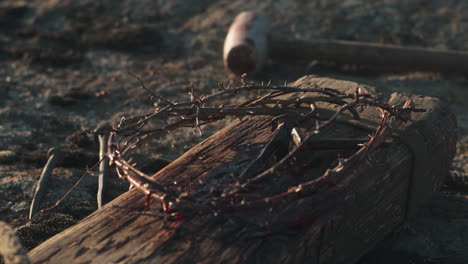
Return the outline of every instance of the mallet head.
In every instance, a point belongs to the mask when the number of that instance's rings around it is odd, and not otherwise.
[[[268,54],[267,41],[270,30],[270,21],[262,12],[244,11],[237,16],[230,27],[224,43],[223,59],[225,67],[236,75],[240,75],[244,73],[250,74],[259,71],[264,64]]]

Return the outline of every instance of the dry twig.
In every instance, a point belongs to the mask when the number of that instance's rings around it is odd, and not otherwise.
[[[107,155],[106,157],[109,135],[105,132],[113,129],[108,123],[103,123],[98,126],[95,131],[97,133],[99,144],[99,159],[103,161],[99,165],[98,185],[97,198],[97,203],[99,209],[105,204],[104,197],[107,192],[108,185],[109,163]]]
[[[60,159],[62,155],[61,149],[51,148],[48,152],[48,160],[43,170],[39,180],[37,184],[35,192],[31,203],[29,215],[30,220],[37,212],[40,206],[40,202],[45,192],[46,183],[52,172],[58,159]]]

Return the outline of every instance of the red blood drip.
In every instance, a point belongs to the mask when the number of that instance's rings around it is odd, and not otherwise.
[[[177,215],[176,218],[178,220],[182,220],[183,217],[181,215]]]
[[[145,211],[149,211],[150,210],[151,194],[147,194],[146,197],[146,206]]]

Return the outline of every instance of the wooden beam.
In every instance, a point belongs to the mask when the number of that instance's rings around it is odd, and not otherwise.
[[[406,218],[430,198],[432,192],[440,187],[448,170],[455,151],[456,133],[455,117],[437,99],[419,96],[395,94],[386,96],[390,103],[400,105],[411,97],[416,107],[430,109],[424,113],[413,113],[411,121],[398,131],[398,137],[378,151],[372,153],[358,165],[345,169],[351,173],[332,173],[325,177],[314,178],[337,164],[336,153],[349,154],[349,143],[345,150],[314,149],[313,142],[296,156],[297,163],[272,175],[266,181],[254,186],[253,195],[264,196],[279,193],[306,180],[314,182],[315,194],[303,197],[274,206],[265,205],[254,209],[223,213],[215,212],[167,220],[158,203],[153,203],[151,211],[145,212],[145,196],[135,190],[129,191],[83,220],[78,224],[51,238],[31,251],[29,255],[34,263],[279,263],[353,263],[391,232],[403,224]],[[274,117],[259,116],[235,122],[199,144],[152,177],[159,183],[173,186],[181,191],[207,193],[214,195],[244,171],[247,165],[257,158],[262,161],[256,167],[258,171],[268,168],[284,151],[284,144],[278,144],[269,152],[270,156],[259,159],[259,152],[276,134],[272,125]],[[379,120],[379,111],[367,107],[362,114],[364,126],[351,126],[352,116],[346,116],[317,135],[324,138],[366,138],[369,133],[368,127],[375,126]],[[360,84],[323,78],[303,77],[292,85],[329,87],[352,93]],[[314,128],[314,123],[305,123],[298,128],[304,133]],[[413,149],[419,144],[410,144],[411,139],[426,143],[423,150]],[[324,109],[337,110],[332,106],[325,103],[317,106]],[[418,139],[412,131],[417,131]]]

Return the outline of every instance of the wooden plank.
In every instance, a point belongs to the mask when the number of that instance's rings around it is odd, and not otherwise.
[[[255,186],[253,194],[263,197],[283,192],[301,182],[314,180],[315,194],[282,202],[273,206],[267,204],[254,209],[220,213],[214,212],[170,220],[165,219],[159,204],[153,203],[151,211],[145,212],[144,195],[133,189],[105,206],[73,227],[55,236],[32,250],[29,255],[34,263],[289,263],[352,263],[370,249],[387,234],[402,224],[407,216],[429,199],[432,191],[438,189],[447,172],[455,150],[456,133],[454,116],[437,99],[409,95],[395,94],[385,96],[397,105],[412,97],[415,107],[430,108],[427,113],[413,113],[411,122],[398,132],[402,139],[395,139],[377,152],[372,152],[360,165],[349,168],[350,174],[335,173],[325,177],[315,178],[336,162],[337,152],[349,155],[350,150],[326,150],[314,149],[313,143],[296,156],[297,161],[286,169],[282,169],[264,182]],[[240,175],[253,160],[258,159],[260,150],[278,135],[273,124],[274,117],[261,116],[236,122],[197,145],[178,159],[152,177],[162,184],[173,185],[181,191],[214,195],[228,184],[232,184],[236,175]],[[317,137],[330,138],[341,138],[345,137],[366,138],[370,132],[364,127],[375,126],[379,119],[379,112],[367,107],[362,114],[363,121],[352,126],[352,116],[343,116],[339,121],[323,130]],[[327,87],[352,92],[358,87],[356,83],[309,76],[300,79],[294,85]],[[285,152],[284,145],[280,139],[256,167],[257,171],[267,168]],[[413,129],[426,142],[423,159],[414,156],[420,153],[409,143],[414,137]],[[306,122],[297,129],[304,131],[313,129],[315,124]],[[369,92],[376,92],[372,87],[359,86]],[[336,110],[332,105],[322,104],[318,106]],[[420,167],[422,161],[425,165],[424,169]],[[415,172],[421,174],[414,177]]]

